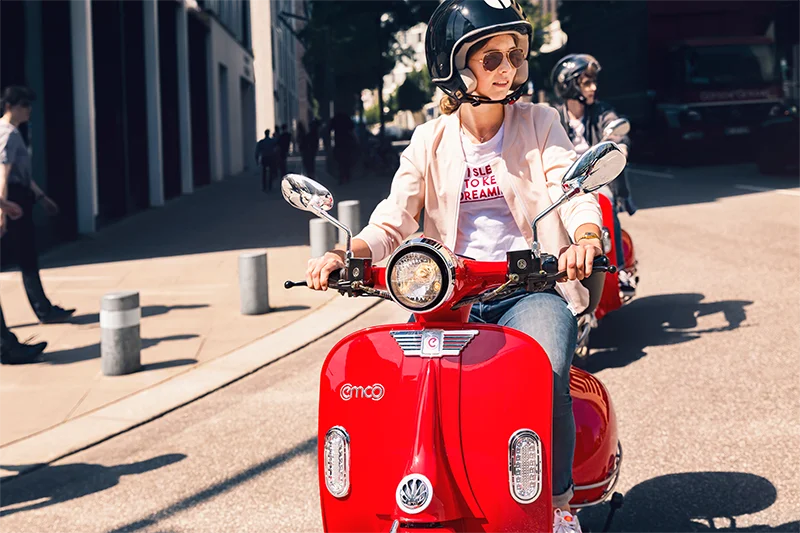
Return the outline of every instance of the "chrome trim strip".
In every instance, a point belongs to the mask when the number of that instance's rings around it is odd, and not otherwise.
[[[601,487],[607,484],[609,485],[604,491],[600,498],[593,501],[579,504],[570,504],[571,508],[578,509],[593,506],[604,502],[612,493],[618,481],[621,467],[622,457],[623,457],[622,452],[621,442],[618,442],[618,451],[616,457],[615,466],[608,478],[606,480],[593,484],[582,486],[575,486],[573,490],[575,491],[584,490],[590,490]]]
[[[413,330],[391,331],[390,334],[395,340],[406,356],[432,357],[453,356],[459,356],[464,349],[471,341],[476,336],[481,332],[478,330],[447,330],[425,329],[423,330]],[[424,353],[422,344],[426,334],[431,335],[438,335],[440,338],[440,345],[437,353]]]
[[[541,440],[535,432],[529,429],[521,429],[513,433],[509,440],[508,460],[509,476],[509,488],[512,498],[517,502],[521,504],[528,504],[533,502],[541,495],[542,481],[542,447]],[[535,494],[530,499],[522,499],[516,493],[514,486],[514,464],[512,458],[513,450],[517,440],[523,436],[533,438],[537,448],[537,476],[538,480]]]

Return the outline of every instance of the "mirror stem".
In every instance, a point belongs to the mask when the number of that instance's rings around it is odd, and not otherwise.
[[[325,211],[315,206],[313,208],[316,215],[328,221],[338,228],[342,229],[346,234],[346,267],[353,256],[352,249],[352,234],[351,230]]]
[[[538,215],[533,222],[532,225],[533,236],[532,249],[533,256],[538,259],[541,253],[540,245],[538,239],[538,222],[547,215],[567,201],[569,199],[580,191],[580,187],[573,186],[562,195],[562,197],[545,210]],[[573,238],[570,235],[570,240]]]

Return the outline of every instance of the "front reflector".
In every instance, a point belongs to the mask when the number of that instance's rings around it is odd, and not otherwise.
[[[509,442],[509,472],[510,492],[515,501],[524,504],[531,503],[537,499],[541,492],[542,478],[542,459],[541,442],[538,436],[532,431],[528,429],[521,429],[513,434]]]
[[[341,426],[335,426],[328,431],[325,438],[324,452],[325,482],[327,488],[334,497],[341,498],[345,497],[349,492],[350,485],[349,480],[350,458],[350,441],[348,433]]]

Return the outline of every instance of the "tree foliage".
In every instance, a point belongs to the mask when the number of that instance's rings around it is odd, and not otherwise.
[[[432,83],[427,69],[413,71],[408,74],[404,82],[397,90],[396,97],[398,110],[418,111],[431,101],[436,87]]]
[[[310,19],[300,34],[306,49],[303,62],[311,78],[315,97],[322,103],[332,99],[338,109],[347,113],[352,113],[362,89],[377,87],[385,74],[391,71],[402,48],[396,45],[394,34],[399,31],[403,31],[420,22],[426,22],[439,3],[428,0],[376,0],[352,1],[312,0],[310,4]]]

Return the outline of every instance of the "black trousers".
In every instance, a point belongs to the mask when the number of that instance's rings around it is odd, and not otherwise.
[[[8,231],[2,238],[10,240],[10,248],[22,273],[24,287],[31,306],[38,318],[42,318],[50,312],[52,305],[45,293],[40,278],[38,256],[35,239],[35,228],[33,216],[33,211],[35,200],[33,193],[29,188],[12,183],[8,185],[8,200],[18,204],[23,209],[24,213],[20,219],[16,220],[7,219]],[[2,320],[3,339],[6,338],[7,327]],[[2,266],[6,266],[5,261]]]
[[[271,184],[274,177],[277,171],[277,165],[273,162],[267,162],[267,164],[262,164],[261,169],[262,175],[262,191],[271,190]]]

